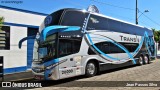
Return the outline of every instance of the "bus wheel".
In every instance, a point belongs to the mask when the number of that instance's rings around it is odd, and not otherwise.
[[[143,57],[144,56],[140,56],[138,62],[139,60],[139,65],[143,65],[144,64]]]
[[[95,76],[97,72],[97,68],[95,63],[93,61],[89,61],[86,66],[86,71],[85,75],[88,77],[90,77]]]
[[[145,54],[144,59],[145,64],[149,64],[149,59],[147,55],[146,56]]]

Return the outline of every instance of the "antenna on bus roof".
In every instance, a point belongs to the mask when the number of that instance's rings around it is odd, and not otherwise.
[[[87,9],[87,11],[94,13],[99,13],[99,12],[98,8],[94,5],[90,5]]]

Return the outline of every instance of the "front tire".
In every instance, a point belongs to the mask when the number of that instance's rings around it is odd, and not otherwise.
[[[97,72],[97,68],[95,62],[91,61],[87,63],[85,71],[85,75],[88,77],[90,77],[95,76]]]

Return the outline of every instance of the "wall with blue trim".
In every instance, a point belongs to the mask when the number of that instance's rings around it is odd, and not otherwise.
[[[32,49],[33,43],[33,39],[32,42],[27,44],[27,41],[24,42],[21,49],[18,48],[18,44],[21,39],[25,37],[27,37],[27,33],[28,27],[35,28],[39,28],[44,19],[47,15],[48,14],[46,14],[35,12],[24,10],[9,7],[1,6],[0,4],[0,16],[3,16],[5,19],[4,25],[6,26],[10,26],[10,50],[0,50],[0,56],[3,56],[4,58],[4,73],[7,74],[11,73],[22,72],[28,70],[31,66],[31,61],[33,56],[29,54],[34,54],[32,53],[33,47]],[[27,51],[30,51],[28,54],[29,57],[28,59],[27,56]],[[27,50],[27,46],[31,47]]]
[[[27,70],[27,66],[23,66],[19,67],[7,68],[4,69],[4,74],[8,74],[13,73],[22,72]]]
[[[3,16],[5,18],[5,22],[8,23],[26,25],[39,26],[43,21],[46,16],[47,15],[43,15],[39,13],[32,12],[30,11],[31,12],[28,11],[16,9],[10,8],[0,7],[0,13],[1,11],[0,16]]]
[[[20,40],[25,37],[27,36],[27,29],[26,27],[10,26],[10,50],[0,50],[0,56],[3,56],[4,58],[4,69],[6,70],[5,73],[15,72],[16,71],[20,71],[18,70],[11,69],[13,68],[25,66],[27,66],[26,61],[27,63],[27,42],[25,42],[24,41],[23,46],[20,50],[18,47],[19,40]],[[9,68],[9,72],[8,70]]]

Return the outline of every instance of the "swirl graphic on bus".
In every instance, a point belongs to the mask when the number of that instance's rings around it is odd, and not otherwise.
[[[90,36],[94,34],[90,32],[91,33],[87,33],[86,31],[85,36],[87,38],[86,41],[88,44],[90,48],[94,49],[93,51],[99,55],[101,57],[107,60],[112,62],[112,61],[127,62],[130,58],[135,65],[136,63],[136,59],[135,61],[134,57],[138,52],[141,48],[144,42],[145,42],[145,45],[150,56],[152,51],[153,53],[154,51],[154,43],[153,39],[149,38],[148,34],[145,30],[144,35],[145,36],[142,36],[141,40],[138,47],[136,49],[132,54],[122,45],[119,43],[113,40],[108,37],[101,35],[99,35],[99,37],[95,37],[100,40],[105,40],[106,42],[110,42],[115,45],[119,48],[123,50],[128,56],[128,58],[124,59],[116,58],[104,53],[104,52],[99,49],[96,45],[95,46],[92,39],[95,38]],[[98,38],[100,37],[104,37],[102,38]]]
[[[104,59],[109,61],[112,62],[116,61],[121,62],[123,63],[129,61],[127,60],[132,60],[133,63],[136,64],[136,59],[135,61],[134,56],[138,53],[142,46],[145,41],[145,45],[150,56],[151,56],[154,51],[154,43],[153,39],[149,38],[148,34],[145,30],[144,34],[145,35],[141,37],[141,40],[138,47],[136,49],[132,54],[122,45],[114,40],[106,36],[100,35],[98,35],[102,38],[96,38],[100,40],[106,40],[104,41],[109,42],[113,44],[125,52],[128,56],[129,57],[124,59],[116,58],[114,57],[107,54],[106,54],[102,51],[95,45],[94,46],[93,37],[90,36],[94,33],[92,32],[87,32],[87,30],[86,30],[82,32],[84,35],[86,39],[84,40],[87,42],[88,46],[92,48],[94,52]],[[51,33],[62,32],[64,32],[76,31],[80,30],[80,27],[76,26],[64,26],[57,25],[53,26],[49,26],[47,27],[42,31],[40,40],[43,41],[47,38],[45,37]],[[19,46],[20,48],[23,41],[28,39],[32,37],[27,37],[29,38],[25,38],[21,40],[20,41]]]
[[[136,64],[136,59],[135,61],[134,56],[138,53],[142,46],[145,41],[145,45],[150,56],[151,54],[151,52],[155,50],[153,50],[154,46],[153,48],[154,43],[152,39],[150,39],[147,32],[145,30],[144,34],[145,35],[141,37],[141,40],[138,47],[136,49],[132,54],[122,45],[114,40],[106,36],[100,35],[99,36],[104,38],[96,38],[101,40],[102,40],[102,39],[113,44],[124,51],[128,56],[128,58],[122,59],[113,57],[107,54],[106,54],[97,47],[94,44],[92,39],[94,38],[90,36],[94,33],[92,32],[87,32],[87,30],[86,30],[82,32],[87,39],[85,39],[89,47],[93,48],[94,49],[93,51],[98,54],[98,55],[104,59],[109,61],[112,62],[116,61],[120,62],[124,63],[122,62],[127,62],[128,60],[132,60],[133,63]],[[55,26],[51,26],[47,27],[43,30],[41,34],[43,36],[41,37],[43,41],[44,39],[45,41],[46,36],[51,32],[52,33],[61,32],[65,32],[76,31],[80,30],[80,27],[76,26],[62,26],[59,25]],[[151,47],[152,45],[152,49]]]

